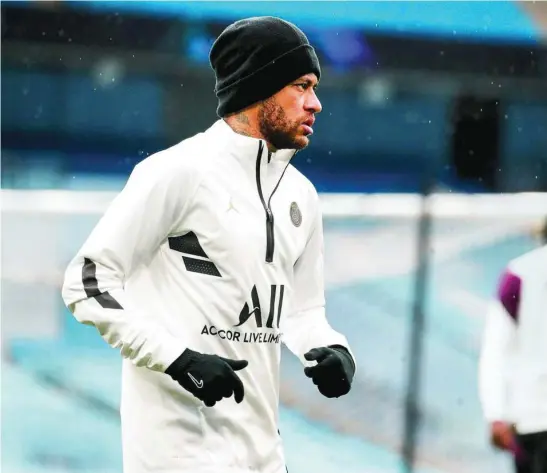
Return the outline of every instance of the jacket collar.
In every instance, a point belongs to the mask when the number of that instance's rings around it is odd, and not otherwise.
[[[209,130],[214,134],[214,139],[225,147],[227,151],[235,157],[240,160],[255,162],[258,156],[259,149],[262,149],[262,156],[264,162],[268,162],[268,150],[266,141],[251,137],[245,136],[235,132],[223,119],[218,119]],[[288,163],[298,150],[292,149],[284,149],[271,154],[269,162],[277,162]]]

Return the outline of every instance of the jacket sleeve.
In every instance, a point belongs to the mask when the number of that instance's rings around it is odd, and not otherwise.
[[[486,317],[479,362],[479,394],[484,417],[489,422],[498,421],[513,422],[510,406],[510,378],[512,366],[514,362],[514,351],[517,328],[518,304],[520,297],[520,279],[507,270],[501,277],[498,287],[498,297],[492,301]]]
[[[350,348],[346,337],[332,328],[326,317],[324,287],[324,249],[322,216],[318,196],[314,192],[314,211],[312,215],[314,219],[305,249],[295,264],[294,269],[294,287],[293,300],[290,312],[283,320],[281,327],[283,343],[306,365],[311,364],[304,359],[304,354],[313,348],[334,345],[340,345],[347,348],[355,362],[355,357]]]
[[[124,291],[124,283],[133,272],[152,258],[162,243],[183,218],[197,185],[191,169],[184,169],[170,161],[161,161],[162,157],[155,155],[136,165],[123,189],[112,202],[66,270],[62,290],[63,301],[80,323],[95,327],[106,342],[120,351],[122,356],[136,365],[162,372],[179,356],[186,347],[184,341],[174,337],[154,319],[154,314],[142,313]]]

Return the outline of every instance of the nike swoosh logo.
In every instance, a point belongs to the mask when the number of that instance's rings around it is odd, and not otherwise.
[[[199,380],[199,381],[190,373],[188,373],[188,375],[189,377],[199,390],[200,389],[203,387],[203,380]]]

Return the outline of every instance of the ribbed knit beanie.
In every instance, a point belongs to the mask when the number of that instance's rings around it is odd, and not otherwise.
[[[222,117],[241,110],[253,104],[270,97],[294,80],[308,73],[315,73],[319,80],[321,72],[319,61],[305,34],[293,24],[279,18],[267,16],[240,20],[230,25],[221,33],[212,46],[209,57],[211,66],[215,73],[216,81],[215,92],[218,99],[217,116]]]

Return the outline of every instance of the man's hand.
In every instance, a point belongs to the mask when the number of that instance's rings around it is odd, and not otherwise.
[[[245,368],[249,362],[245,360],[232,360],[215,355],[203,354],[187,349],[165,372],[197,398],[204,402],[206,406],[211,407],[224,398],[228,398],[233,395],[236,402],[241,403],[244,397],[244,387],[242,382],[235,372]]]
[[[502,450],[510,450],[513,448],[515,437],[515,433],[512,425],[506,422],[500,421],[495,421],[490,424],[490,440],[492,445]]]
[[[312,379],[314,384],[317,385],[319,391],[328,398],[339,397],[347,394],[350,390],[355,371],[355,362],[346,348],[338,345],[333,345],[328,347],[315,348],[311,350],[304,355],[305,359],[309,361],[317,361],[316,365],[311,367],[307,367],[303,370],[307,376]]]

